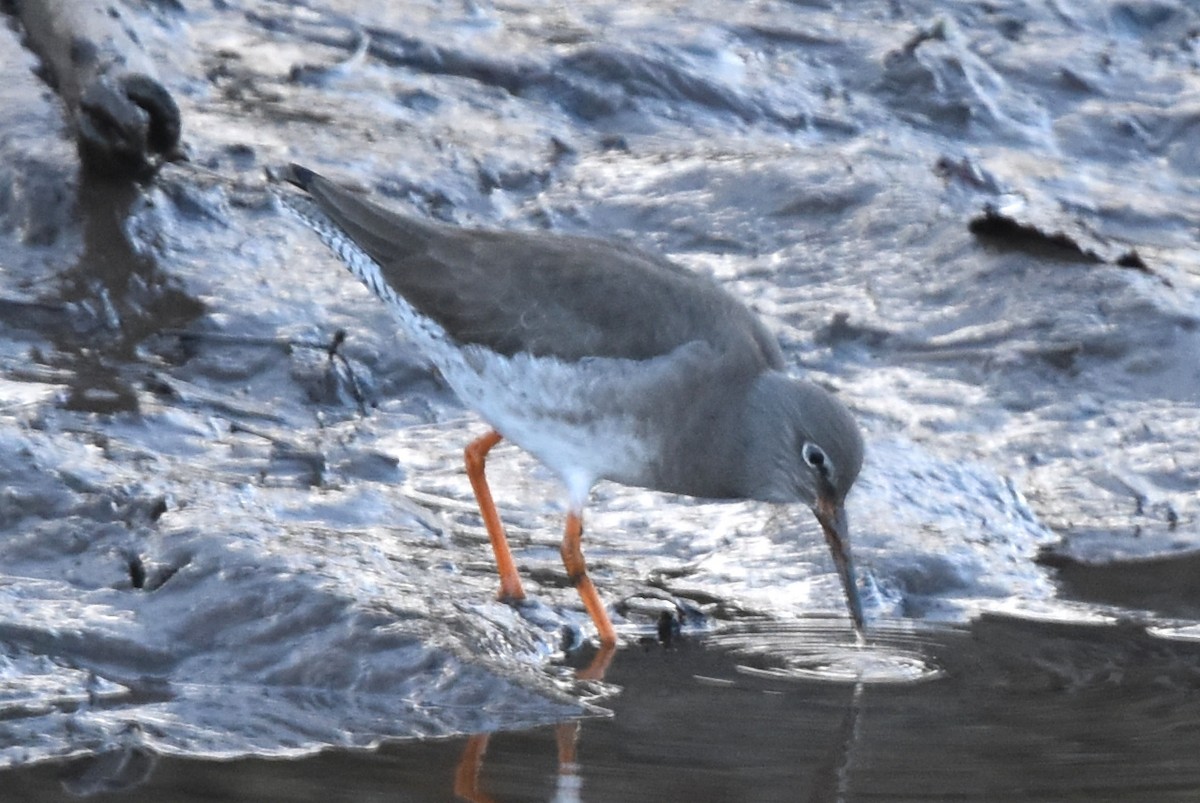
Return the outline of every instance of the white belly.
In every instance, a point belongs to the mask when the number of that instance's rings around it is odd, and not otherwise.
[[[654,375],[646,362],[598,358],[569,363],[523,355],[503,357],[476,345],[448,355],[431,355],[459,397],[504,436],[533,455],[560,477],[567,487],[572,505],[579,508],[593,484],[603,478],[631,485],[647,484],[648,472],[660,453],[660,437],[646,426],[644,398],[637,389]]]

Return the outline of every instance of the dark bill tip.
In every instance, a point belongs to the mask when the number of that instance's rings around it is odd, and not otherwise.
[[[818,500],[814,512],[823,530],[843,586],[849,612],[857,632],[862,636],[864,629],[864,616],[856,582],[854,565],[849,548],[849,535],[847,518],[843,506],[831,499],[823,498]]]

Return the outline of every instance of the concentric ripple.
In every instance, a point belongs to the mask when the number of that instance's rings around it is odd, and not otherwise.
[[[897,620],[871,624],[865,637],[861,641],[840,616],[768,622],[739,623],[726,628],[710,637],[711,645],[728,649],[743,660],[736,668],[743,674],[764,678],[783,680],[879,684],[901,684],[928,681],[941,676],[943,671],[932,654],[935,640],[930,632],[931,626],[917,622]]]

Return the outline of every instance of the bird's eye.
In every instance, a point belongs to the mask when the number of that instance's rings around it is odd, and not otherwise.
[[[802,446],[801,452],[804,460],[811,467],[823,473],[828,470],[828,459],[824,451],[818,446],[810,442],[805,442]]]

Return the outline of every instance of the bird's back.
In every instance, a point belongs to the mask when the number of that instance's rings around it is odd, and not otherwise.
[[[763,369],[783,366],[778,343],[753,313],[709,278],[629,246],[598,239],[549,233],[468,229],[420,219],[388,210],[303,168],[293,167],[292,181],[307,191],[319,208],[379,265],[384,280],[419,312],[437,322],[457,343],[481,345],[506,357],[521,353],[572,362],[593,356],[642,360],[664,355],[690,342],[707,342],[720,354]]]

